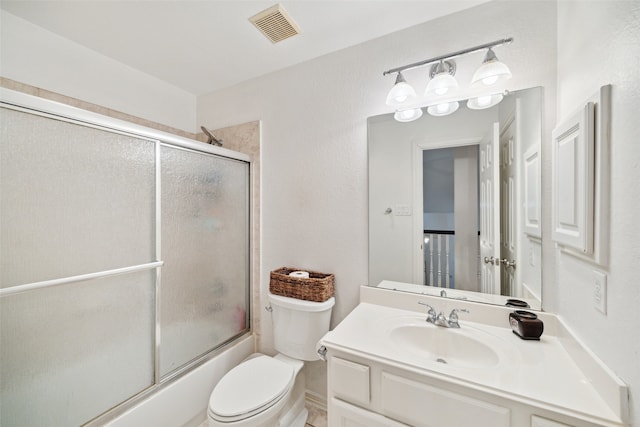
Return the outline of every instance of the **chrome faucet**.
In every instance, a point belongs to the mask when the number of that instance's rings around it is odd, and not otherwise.
[[[448,320],[443,312],[437,313],[435,309],[430,305],[422,302],[418,302],[418,304],[426,306],[428,309],[427,315],[426,322],[433,323],[434,325],[448,328],[460,328],[458,313],[460,312],[469,313],[469,311],[465,309],[453,309],[450,314]]]
[[[430,305],[419,301],[418,304],[426,306],[428,309],[426,321],[432,323],[436,324],[436,320],[437,314],[434,308]]]
[[[453,328],[460,328],[458,321],[459,320],[458,313],[459,312],[469,313],[469,311],[465,309],[453,309],[450,314],[449,316],[448,323],[448,327]]]

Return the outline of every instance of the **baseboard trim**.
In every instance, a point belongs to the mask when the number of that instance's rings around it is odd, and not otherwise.
[[[327,398],[316,393],[308,391],[306,391],[305,394],[305,401],[310,404],[315,406],[322,410],[327,411]]]

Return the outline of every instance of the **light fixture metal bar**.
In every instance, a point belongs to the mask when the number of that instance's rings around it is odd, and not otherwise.
[[[383,76],[394,73],[416,68],[447,59],[451,59],[460,56],[485,49],[513,42],[513,38],[509,37],[469,48],[461,50],[444,55],[442,55],[425,60],[384,71]]]

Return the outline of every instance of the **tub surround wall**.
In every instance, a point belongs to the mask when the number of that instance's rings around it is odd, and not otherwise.
[[[549,136],[555,119],[556,3],[523,1],[519,2],[491,2],[340,51],[198,98],[198,122],[215,128],[256,120],[261,120],[262,190],[262,230],[261,307],[266,305],[265,297],[269,284],[269,272],[284,265],[334,273],[336,277],[336,305],[333,312],[332,325],[339,323],[359,302],[359,286],[368,284],[367,117],[391,112],[383,102],[394,80],[393,76],[382,77],[382,72],[391,67],[413,62],[508,35],[514,37],[515,42],[496,53],[508,64],[514,75],[508,86],[513,89],[544,86],[544,135]],[[322,363],[313,363],[306,366],[308,391],[326,397],[326,366]],[[482,54],[457,59],[459,81],[467,82],[482,59]],[[272,352],[270,324],[265,321],[260,324],[260,351]],[[416,74],[408,72],[406,78],[424,81],[418,69]],[[552,271],[545,269],[546,283],[552,280]],[[550,245],[542,252],[550,258],[553,251]],[[548,224],[549,209],[542,220]]]

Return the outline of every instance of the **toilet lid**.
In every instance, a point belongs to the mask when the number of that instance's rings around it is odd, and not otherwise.
[[[262,355],[246,361],[232,369],[221,379],[212,392],[209,403],[209,408],[213,413],[223,417],[234,417],[254,411],[269,404],[287,392],[294,380],[294,370],[292,366],[274,358]]]

